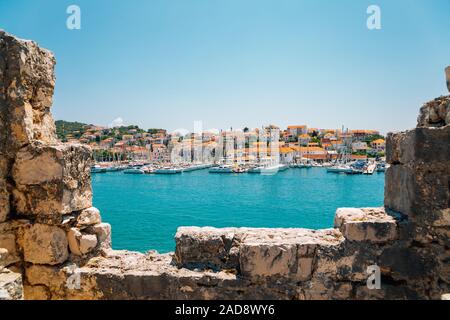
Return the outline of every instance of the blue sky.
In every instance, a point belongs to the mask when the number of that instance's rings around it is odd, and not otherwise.
[[[383,132],[413,128],[421,103],[446,93],[444,67],[450,64],[450,0],[341,0],[131,0],[0,0],[0,28],[23,38],[32,39],[55,53],[57,60],[57,84],[53,110],[54,118],[106,125],[119,116],[128,124],[137,124],[145,128],[162,127],[171,130],[179,128],[193,129],[193,121],[202,120],[205,128],[252,127],[273,123],[283,127],[292,124],[307,124],[312,127],[329,128],[341,127],[379,129]],[[369,31],[366,26],[366,8],[372,4],[380,5],[382,15],[382,30]],[[66,8],[72,4],[80,5],[82,15],[82,30],[67,30],[66,25]]]

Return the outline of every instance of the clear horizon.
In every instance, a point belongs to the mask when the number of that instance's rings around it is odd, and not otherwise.
[[[408,0],[388,1],[353,0],[334,3],[327,1],[254,0],[206,1],[156,0],[151,2],[138,0],[128,4],[124,1],[48,0],[33,1],[17,0],[13,2],[0,2],[0,28],[21,38],[31,39],[55,53],[57,78],[53,112],[55,119],[107,126],[120,116],[126,125],[135,124],[142,128],[164,128],[170,131],[180,128],[192,130],[194,121],[202,120],[204,128],[241,128],[275,124],[283,128],[289,125],[305,124],[311,127],[330,128],[375,129],[384,134],[389,131],[400,131],[414,127],[420,105],[434,97],[448,94],[445,83],[444,68],[450,64],[450,23],[446,15],[450,10],[450,3],[444,0],[416,1],[412,6]],[[373,3],[381,7],[382,30],[368,30],[366,8]],[[73,3],[81,8],[81,30],[66,29],[67,7]]]

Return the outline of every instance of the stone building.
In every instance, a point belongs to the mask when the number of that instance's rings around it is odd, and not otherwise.
[[[0,299],[350,299],[438,299],[450,290],[450,228],[450,96],[437,98],[421,107],[417,128],[409,131],[387,135],[387,160],[391,165],[386,174],[385,208],[342,208],[337,210],[334,228],[326,230],[180,227],[176,235],[176,252],[167,254],[130,252],[111,250],[111,227],[102,221],[99,211],[93,207],[89,172],[91,152],[87,146],[58,143],[50,111],[55,82],[54,72],[55,58],[49,51],[41,49],[35,42],[20,40],[0,30]],[[368,270],[379,269],[382,287],[377,289],[367,285]]]

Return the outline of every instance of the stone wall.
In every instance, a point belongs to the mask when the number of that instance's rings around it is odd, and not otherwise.
[[[0,299],[150,299],[437,299],[449,291],[450,155],[449,97],[442,97],[422,106],[417,129],[387,136],[387,157],[391,165],[386,174],[385,208],[343,208],[336,210],[335,228],[323,230],[292,229],[214,228],[180,227],[176,235],[176,252],[167,254],[143,253],[111,250],[111,227],[102,221],[99,211],[93,208],[89,169],[91,154],[86,146],[58,143],[50,110],[55,81],[54,72],[55,59],[51,53],[38,47],[34,42],[21,40],[0,31]],[[382,289],[367,289],[368,266],[380,266]]]
[[[62,144],[57,141],[54,123],[50,112],[55,82],[54,72],[55,60],[53,54],[40,48],[35,42],[20,40],[0,30],[0,242],[0,247],[3,251],[0,256],[0,283],[6,282],[7,286],[23,282],[25,298],[42,298],[51,296],[50,286],[36,285],[26,276],[33,270],[55,266],[60,267],[74,261],[81,263],[90,257],[99,255],[110,243],[109,237],[110,229],[109,225],[101,223],[99,211],[92,207],[92,195],[90,181],[90,171],[91,153],[87,146]],[[18,288],[11,295],[17,299],[22,289]],[[16,277],[21,277],[23,281],[17,281]]]

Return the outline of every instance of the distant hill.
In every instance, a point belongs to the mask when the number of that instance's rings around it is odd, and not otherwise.
[[[87,124],[79,122],[73,122],[61,120],[55,121],[56,128],[56,132],[58,137],[61,141],[65,142],[70,139],[78,139],[83,136],[83,134],[91,130],[94,126],[91,124]],[[146,130],[140,128],[136,125],[129,125],[125,126],[110,128],[105,128],[100,130],[100,134],[97,138],[97,142],[109,138],[113,138],[116,140],[121,140],[123,135],[128,134],[134,134],[147,132],[153,134],[163,129],[156,129],[154,128]]]
[[[72,135],[74,138],[78,138],[85,132],[85,128],[89,126],[88,124],[77,122],[71,122],[62,120],[59,120],[55,121],[56,128],[56,132],[59,139],[63,141],[66,140],[67,135]]]

